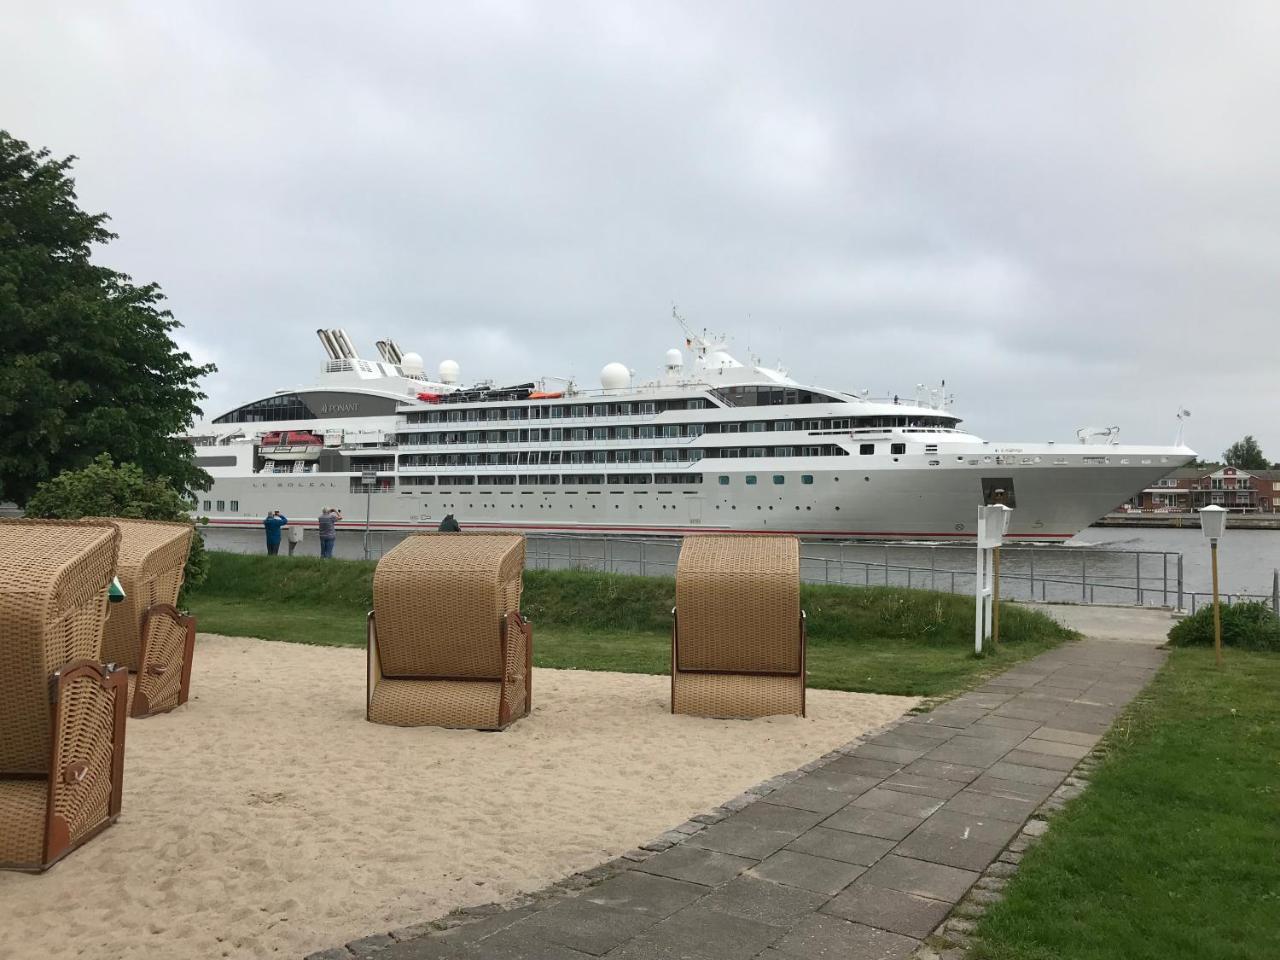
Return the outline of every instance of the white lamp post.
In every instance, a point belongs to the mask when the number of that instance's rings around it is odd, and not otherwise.
[[[1225,531],[1228,511],[1220,505],[1209,505],[1198,510],[1202,533],[1210,542],[1213,595],[1215,650],[1216,662],[1220,666],[1222,662],[1218,564],[1218,542]]]
[[[979,506],[977,530],[977,545],[975,591],[975,653],[982,654],[983,639],[992,635],[997,643],[999,634],[995,632],[998,623],[998,551],[1009,526],[1013,509],[1003,504]]]

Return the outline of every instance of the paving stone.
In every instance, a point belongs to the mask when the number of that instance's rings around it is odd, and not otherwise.
[[[1003,899],[1002,893],[994,891],[977,889],[972,891],[969,895],[973,902],[981,904],[985,906],[989,906],[999,902]]]
[[[823,912],[919,939],[926,937],[945,919],[951,908],[951,903],[927,898],[872,884],[860,878],[822,908]]]
[[[902,815],[884,811],[861,808],[850,805],[823,821],[822,826],[829,828],[893,840],[901,840],[919,825],[921,818]]]
[[[1023,826],[1022,831],[1025,835],[1033,837],[1040,837],[1048,832],[1050,826],[1047,820],[1030,820]]]
[[[440,954],[441,960],[503,960],[589,960],[593,955],[559,944],[541,940],[508,929],[478,944],[469,944],[454,953]],[[380,954],[379,960],[418,960],[436,960],[432,954],[421,957],[406,954],[392,957],[388,954]],[[401,943],[395,950],[408,945]]]
[[[865,866],[871,865],[893,848],[896,841],[817,826],[798,837],[785,849]]]
[[[796,835],[824,820],[824,814],[798,808],[759,803],[731,818],[732,822],[747,823],[761,828],[786,832],[792,832]]]
[[[805,918],[776,943],[770,953],[777,958],[799,958],[803,960],[906,960],[919,945],[919,941],[891,932],[835,917],[818,914]]]
[[[565,899],[515,927],[494,936],[502,943],[509,938],[514,942],[547,942],[569,947],[584,953],[599,956],[648,929],[665,918],[642,911],[613,907],[589,900]],[[496,938],[488,938],[482,942],[486,948],[492,947]]]
[[[997,762],[989,768],[988,773],[991,777],[1046,786],[1055,787],[1062,782],[1065,777],[1065,772],[1057,771],[1005,762]]]
[[[986,767],[1000,759],[1012,747],[1008,742],[987,740],[965,737],[957,737],[926,753],[925,758],[931,760],[942,761],[980,767]]]
[[[1017,865],[1001,861],[997,861],[986,868],[986,874],[991,877],[1006,878],[1013,876],[1017,871]]]
[[[925,834],[918,831],[899,843],[893,854],[972,871],[983,871],[1000,853],[1003,845],[971,839],[959,838],[942,834]]]
[[[880,746],[872,744],[864,744],[855,749],[853,758],[874,759],[892,762],[904,765],[924,755],[927,748],[911,748]]]
[[[826,814],[830,814],[843,807],[877,782],[870,778],[850,778],[868,782],[867,786],[850,791],[843,790],[828,781],[816,780],[812,777],[807,777],[802,780],[791,784],[776,791],[764,799],[765,803],[786,806]]]
[[[850,773],[834,768],[834,763],[805,776],[796,782],[795,786],[818,786],[847,793],[851,799],[880,783],[887,774],[883,775],[871,775]],[[897,765],[888,765],[896,768]]]
[[[903,771],[884,781],[883,787],[901,792],[947,800],[963,789],[964,783],[943,779],[909,774]]]
[[[1054,786],[1005,779],[985,774],[975,780],[966,790],[971,792],[984,793],[1002,797],[1010,797],[1040,803],[1053,792]]]
[[[925,776],[959,782],[963,784],[970,782],[983,772],[983,767],[965,765],[942,761],[937,761],[923,758],[910,764],[902,769],[901,773],[917,776]]]
[[[921,819],[928,816],[941,807],[944,801],[934,797],[912,795],[880,787],[871,790],[854,800],[851,806],[860,808],[887,812]]]
[[[977,872],[899,856],[891,854],[869,869],[862,879],[868,883],[931,899],[954,902],[960,899],[979,876]]]
[[[829,899],[827,895],[776,883],[745,874],[716,889],[701,901],[701,906],[748,920],[781,926],[789,926],[801,917],[818,909]]]
[[[927,750],[937,746],[937,738],[913,735],[905,728],[899,728],[893,731],[876,736],[866,741],[868,745],[903,748],[914,750]]]
[[[834,773],[873,777],[880,779],[891,776],[903,767],[906,763],[862,756],[855,754],[836,760],[824,767],[819,776],[825,776]]]
[[[972,814],[1009,821],[1015,824],[1020,824],[1029,818],[1037,807],[1037,801],[1008,797],[1002,797],[966,790],[949,800],[937,814],[947,813]]]
[[[777,883],[830,896],[837,894],[866,870],[865,866],[788,850],[782,850],[765,860],[750,871],[755,876]]]
[[[705,885],[715,885],[729,880],[754,864],[756,860],[682,844],[638,864],[631,872],[642,872]]]
[[[995,726],[1013,730],[1023,731],[1028,734],[1037,729],[1041,728],[1043,725],[1035,721],[993,715],[975,722],[975,726]]]
[[[697,904],[679,912],[617,948],[609,954],[609,960],[740,960],[754,956],[786,933],[785,927],[767,924],[707,908]]]
[[[914,834],[928,834],[948,837],[954,839],[967,839],[1002,846],[1018,833],[1020,824],[979,814],[968,814],[957,811],[941,811],[924,821]]]
[[[1077,761],[1069,757],[1025,751],[1020,748],[1012,751],[1003,758],[1004,762],[1057,771],[1065,774],[1074,768]]]
[[[1033,752],[1042,753],[1080,760],[1087,756],[1093,745],[1088,745],[1073,743],[1064,743],[1052,740],[1042,739],[1033,736],[1019,744],[1019,750]]]
[[[351,953],[344,947],[335,947],[312,953],[307,955],[303,960],[351,960]]]
[[[601,905],[645,914],[662,919],[707,894],[706,888],[702,885],[636,871],[628,871],[603,882],[583,893],[579,899]]]
[[[949,739],[957,733],[957,728],[932,723],[925,714],[925,716],[903,723],[900,728],[914,736],[944,741]]]
[[[767,829],[735,817],[720,824],[708,827],[705,831],[691,838],[682,846],[714,851],[735,856],[761,860],[786,846],[800,834],[803,830],[787,831]]]
[[[969,742],[975,740],[987,741],[993,746],[998,743],[1006,743],[1011,747],[1027,737],[1026,731],[995,726],[976,724],[962,732],[961,745],[975,746]],[[954,742],[961,737],[954,737],[949,742]]]

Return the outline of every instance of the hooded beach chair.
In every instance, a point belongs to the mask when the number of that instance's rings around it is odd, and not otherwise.
[[[104,637],[104,659],[129,668],[129,716],[140,718],[171,710],[188,700],[196,628],[194,619],[183,614],[176,606],[193,535],[192,524],[122,518],[90,518],[114,524],[122,533],[116,574],[125,593],[125,600],[111,605]]]
[[[673,613],[672,712],[719,718],[750,718],[771,715],[805,713],[805,618],[800,606],[799,544],[794,536],[694,535],[683,539],[676,572],[676,607]]]
[[[525,554],[525,539],[518,535],[451,533],[419,533],[408,537],[378,561],[373,580],[373,608],[368,617],[367,720],[384,724],[501,730],[531,711],[532,629],[519,612]]]
[[[42,871],[116,820],[121,804],[128,672],[100,662],[109,584],[115,565],[120,533],[111,524],[59,521],[0,520],[0,867]]]

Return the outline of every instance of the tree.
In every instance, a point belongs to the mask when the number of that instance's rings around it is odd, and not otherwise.
[[[100,454],[86,468],[63,472],[51,480],[41,483],[26,504],[26,516],[38,518],[78,519],[89,516],[190,522],[193,504],[178,493],[167,477],[147,478],[137,465],[128,463],[115,465],[108,454]],[[207,574],[208,561],[201,534],[197,531],[193,539],[185,574],[185,585],[194,585],[202,582]]]
[[[1232,444],[1223,454],[1223,458],[1226,464],[1233,467],[1246,470],[1264,470],[1268,468],[1268,462],[1255,438],[1251,435],[1247,435],[1242,439]]]
[[[135,286],[128,276],[90,262],[91,247],[116,238],[105,227],[107,214],[88,214],[79,208],[70,172],[74,157],[57,160],[0,130],[0,497],[23,504],[39,484],[67,469],[82,468],[101,452],[139,466],[147,476],[168,476],[181,490],[209,488],[209,477],[195,465],[193,447],[174,435],[188,428],[200,413],[198,379],[214,370],[212,365],[195,365],[170,336],[180,325],[162,305],[164,297],[156,283]]]

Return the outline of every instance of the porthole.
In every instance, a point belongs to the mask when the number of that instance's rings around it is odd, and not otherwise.
[[[864,481],[869,482],[871,478],[868,476],[864,476]]]

